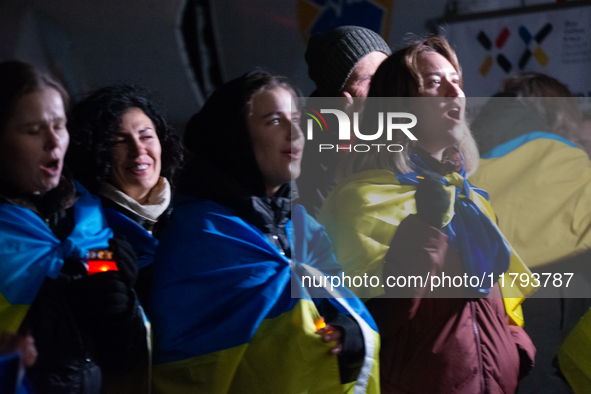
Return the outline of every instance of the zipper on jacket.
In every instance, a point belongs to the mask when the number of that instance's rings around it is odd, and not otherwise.
[[[470,301],[470,307],[472,318],[473,330],[474,330],[478,361],[478,371],[480,382],[480,388],[481,386],[480,392],[484,394],[485,392],[485,386],[483,374],[483,364],[481,348],[480,340],[480,336],[476,321],[476,313],[475,309],[474,300]]]

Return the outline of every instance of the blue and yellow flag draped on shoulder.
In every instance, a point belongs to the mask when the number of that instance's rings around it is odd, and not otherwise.
[[[16,332],[46,277],[57,278],[66,258],[86,258],[90,249],[104,249],[108,247],[108,239],[112,237],[112,231],[107,225],[101,207],[100,200],[86,191],[80,184],[76,183],[76,190],[80,195],[74,206],[75,227],[71,233],[64,241],[60,241],[39,216],[29,209],[8,203],[0,203],[0,332],[8,331]]]
[[[324,226],[334,245],[337,260],[347,275],[365,275],[382,277],[384,260],[399,225],[408,215],[416,213],[415,192],[424,164],[413,154],[414,162],[418,172],[397,175],[387,170],[370,170],[357,173],[345,179],[334,189],[325,202],[318,218]],[[443,230],[448,236],[449,244],[461,258],[465,271],[470,275],[483,272],[493,272],[496,280],[499,274],[520,273],[531,274],[521,259],[505,239],[497,227],[495,214],[487,200],[485,192],[472,186],[460,173],[455,172],[442,177],[442,183],[450,198],[450,205],[445,217]],[[523,287],[519,284],[514,287],[505,286],[502,290],[508,315],[514,324],[523,325],[520,303],[536,290],[531,286]],[[384,295],[384,287],[357,288],[361,297],[368,298]],[[510,276],[504,283],[512,283]],[[487,289],[478,289],[483,293]]]
[[[157,393],[308,393],[379,392],[377,356],[380,348],[376,325],[358,298],[329,300],[340,311],[357,317],[364,334],[367,355],[357,382],[341,386],[337,358],[330,354],[331,344],[324,343],[316,333],[315,324],[321,317],[316,306],[321,301],[307,297],[291,298],[291,282],[294,270],[301,269],[310,271],[326,269],[339,273],[329,241],[321,226],[305,213],[304,208],[296,207],[288,226],[296,240],[292,246],[294,258],[290,261],[274,246],[260,230],[238,217],[228,209],[211,201],[179,198],[169,224],[162,235],[156,257],[154,286],[150,306],[150,316],[154,329],[154,386]],[[296,256],[306,259],[303,263]]]

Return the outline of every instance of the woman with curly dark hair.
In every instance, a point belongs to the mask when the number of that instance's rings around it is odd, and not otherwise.
[[[136,290],[141,301],[145,301],[149,291],[151,268],[143,269],[151,264],[159,234],[171,212],[171,182],[183,159],[183,149],[179,138],[162,115],[162,111],[155,103],[146,89],[128,85],[114,85],[97,90],[72,107],[68,123],[71,137],[71,145],[67,158],[77,180],[101,198],[109,224],[118,236],[124,237],[131,242],[138,257],[138,265],[141,270]]]

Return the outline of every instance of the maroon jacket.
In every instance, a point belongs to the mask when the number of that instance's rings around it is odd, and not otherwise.
[[[510,326],[498,285],[494,285],[488,298],[419,298],[451,295],[458,289],[436,289],[431,293],[429,287],[423,288],[386,289],[386,297],[395,295],[415,298],[375,298],[366,303],[378,326],[382,340],[380,359],[381,387],[383,393],[514,393],[519,378],[526,375],[533,367],[535,349],[532,342],[521,327]],[[413,214],[402,221],[396,233],[384,266],[384,278],[390,275],[419,275],[424,278],[429,271],[431,275],[462,275],[460,257],[448,246],[447,236],[437,229],[426,224]]]

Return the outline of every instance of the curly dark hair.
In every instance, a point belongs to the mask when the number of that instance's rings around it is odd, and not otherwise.
[[[152,99],[152,95],[147,89],[131,85],[114,85],[99,89],[74,105],[69,113],[67,126],[70,133],[71,141],[66,160],[76,179],[84,185],[91,193],[97,193],[101,183],[107,182],[111,174],[112,152],[112,147],[123,116],[131,108],[139,108],[148,116],[153,123],[162,148],[162,164],[161,175],[167,178],[172,184],[175,173],[181,166],[183,162],[184,151],[180,138],[169,125],[162,114],[162,108]]]

